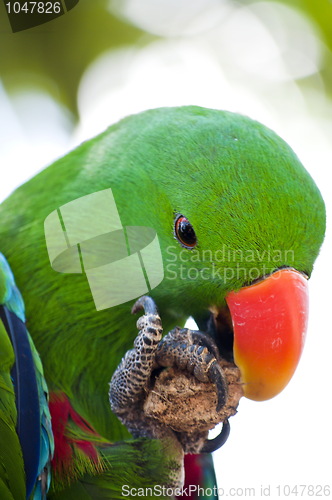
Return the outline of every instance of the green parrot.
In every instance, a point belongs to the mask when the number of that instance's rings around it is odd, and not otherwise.
[[[223,358],[239,366],[245,397],[261,401],[276,396],[289,382],[301,355],[307,322],[308,300],[307,285],[325,233],[325,208],[319,190],[290,147],[272,131],[249,118],[229,112],[188,106],[151,110],[128,117],[60,159],[17,189],[0,207],[0,303],[0,370],[0,499],[43,498],[69,500],[131,498],[139,488],[182,483],[183,452],[190,450],[185,438],[165,428],[161,433],[141,416],[142,399],[155,370],[173,364],[190,370],[200,380],[216,383],[219,407],[223,405],[227,386],[215,359]],[[186,485],[191,472],[211,468],[208,455],[187,455]],[[15,338],[17,329],[27,347],[23,362]],[[201,333],[182,328],[190,315],[195,319]],[[207,440],[196,452],[213,449]],[[32,426],[20,431],[18,423],[22,420]],[[146,492],[145,499],[158,496]]]

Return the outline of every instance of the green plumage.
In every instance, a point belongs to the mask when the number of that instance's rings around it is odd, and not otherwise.
[[[199,319],[205,315],[210,306],[223,304],[226,293],[238,289],[251,280],[283,266],[291,266],[310,275],[323,238],[325,227],[324,203],[316,186],[291,149],[274,133],[258,123],[231,113],[192,107],[153,110],[127,118],[56,162],[15,191],[0,207],[0,250],[7,258],[25,302],[27,325],[42,360],[45,375],[50,391],[60,391],[68,396],[73,407],[104,439],[112,442],[128,438],[128,432],[110,411],[108,397],[108,384],[117,365],[134,340],[136,318],[129,314],[132,302],[101,311],[96,310],[86,277],[82,274],[60,274],[51,268],[44,237],[44,221],[49,214],[63,205],[85,195],[111,187],[123,226],[148,226],[154,228],[158,235],[164,261],[165,279],[151,293],[158,306],[165,331],[183,322],[190,314]],[[195,228],[198,244],[194,251],[182,248],[174,238],[173,227],[175,214],[184,214]],[[73,492],[58,498],[119,498],[92,493],[94,480],[87,486],[73,486]],[[1,383],[8,389],[1,389],[11,413],[15,413],[8,370],[13,355],[8,347],[6,376]],[[123,460],[123,474],[132,474],[132,463]],[[190,268],[195,268],[195,279],[191,277]],[[106,472],[100,482],[105,481],[111,472]],[[147,475],[156,473],[144,466]],[[257,277],[248,274],[254,267]]]
[[[1,438],[0,457],[0,498],[4,500],[11,500],[15,498],[24,498],[25,494],[24,470],[22,454],[15,428],[17,417],[14,388],[10,376],[10,370],[14,362],[14,353],[9,339],[2,322],[0,320],[0,364],[1,368],[0,375],[0,434]]]

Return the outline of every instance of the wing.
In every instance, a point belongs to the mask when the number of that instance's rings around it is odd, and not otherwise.
[[[0,382],[0,435],[2,444],[0,454],[1,465],[0,472],[0,486],[1,498],[30,498],[34,500],[45,497],[49,482],[49,466],[50,458],[53,452],[53,439],[48,406],[48,393],[40,359],[25,325],[24,304],[20,293],[16,286],[12,272],[4,256],[0,253],[0,359],[1,363]]]

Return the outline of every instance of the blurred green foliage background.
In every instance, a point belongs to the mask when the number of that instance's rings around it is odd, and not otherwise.
[[[108,50],[125,46],[148,44],[153,38],[163,37],[138,27],[133,20],[128,19],[118,7],[114,8],[109,0],[80,0],[79,4],[70,12],[46,24],[27,30],[12,34],[3,3],[0,4],[0,76],[6,90],[11,93],[23,87],[36,87],[43,88],[71,111],[78,120],[77,93],[80,80],[88,66],[101,54]],[[319,72],[329,96],[332,96],[332,4],[331,0],[284,0],[280,2],[299,10],[312,24],[318,36],[326,47],[322,55],[322,60]],[[241,0],[228,3],[246,6],[259,2]],[[174,16],[178,16],[178,9],[174,9]],[[302,85],[310,85],[310,82],[302,81]],[[180,0],[177,6],[182,6]],[[181,36],[181,31],[175,36]],[[123,1],[123,5],[129,2]]]
[[[118,19],[107,10],[107,0],[80,0],[79,4],[70,12],[48,23],[20,32],[12,33],[6,13],[4,5],[0,3],[0,76],[7,91],[14,92],[23,87],[36,87],[43,88],[57,100],[66,106],[77,116],[77,91],[81,76],[89,65],[98,55],[106,50],[125,45],[137,43],[142,35],[141,31],[133,26]]]

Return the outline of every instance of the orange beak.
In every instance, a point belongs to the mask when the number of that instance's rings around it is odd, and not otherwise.
[[[308,291],[307,280],[302,274],[291,268],[284,268],[270,275],[262,281],[228,294],[226,300],[232,317],[234,336],[234,344],[233,348],[235,364],[239,367],[244,385],[244,394],[247,398],[259,401],[270,399],[282,391],[291,378],[298,364],[303,348],[307,326],[308,314]]]

